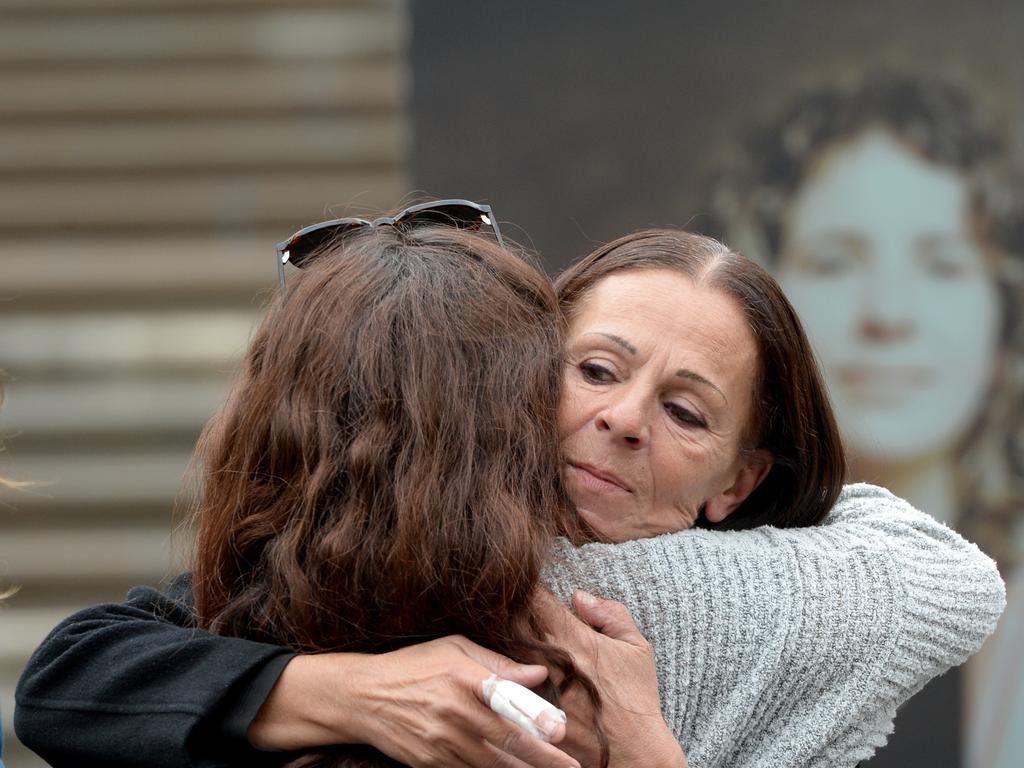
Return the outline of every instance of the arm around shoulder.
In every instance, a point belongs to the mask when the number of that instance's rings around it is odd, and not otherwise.
[[[905,683],[918,687],[931,677],[963,662],[980,648],[985,639],[993,632],[1006,604],[1005,585],[993,560],[955,531],[882,488],[858,483],[845,489],[826,526],[835,525],[859,529],[857,536],[861,546],[877,546],[891,558],[893,575],[902,589],[897,598],[901,630],[890,674]]]
[[[15,722],[18,738],[56,768],[85,765],[138,766],[141,759],[148,768],[211,768],[228,764],[262,765],[266,750],[302,749],[351,742],[369,743],[416,768],[430,768],[457,762],[478,768],[502,763],[496,744],[533,768],[579,768],[577,763],[552,745],[537,741],[490,710],[482,701],[481,682],[494,672],[525,685],[538,685],[546,675],[546,668],[520,665],[458,637],[440,639],[378,656],[343,654],[299,656],[282,647],[206,633],[194,628],[187,577],[174,583],[171,595],[146,587],[133,589],[125,603],[98,605],[76,613],[56,627],[31,657],[17,688]]]
[[[221,764],[214,755],[198,754],[199,749],[215,749],[215,740],[199,738],[200,733],[221,729],[225,705],[235,697],[268,665],[276,664],[282,669],[293,654],[285,648],[232,638],[217,637],[193,628],[186,577],[172,584],[172,595],[145,586],[133,589],[124,603],[99,605],[79,611],[56,627],[33,654],[23,673],[16,693],[15,729],[20,740],[57,768],[81,764],[137,765],[140,746],[145,745],[148,766],[199,766]],[[230,746],[245,749],[244,742]]]
[[[560,541],[547,577],[554,591],[563,597],[580,588],[624,602],[656,649],[667,723],[688,748],[688,757],[698,762],[704,753],[692,740],[695,733],[707,743],[683,702],[692,683],[688,672],[729,655],[734,668],[746,668],[748,689],[776,690],[778,680],[773,669],[784,669],[793,691],[815,686],[821,697],[821,711],[834,721],[836,704],[827,699],[853,684],[864,695],[847,702],[842,717],[860,723],[867,707],[888,711],[903,702],[931,678],[966,660],[993,630],[1005,604],[1005,588],[993,561],[960,535],[880,487],[855,485],[846,487],[834,509],[818,527],[783,529],[767,527],[738,531],[689,530],[620,544],[591,544],[576,548]],[[728,637],[730,642],[707,655],[707,637]],[[762,669],[755,663],[771,656],[779,662]]]

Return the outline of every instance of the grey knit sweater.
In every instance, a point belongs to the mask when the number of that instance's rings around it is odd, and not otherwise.
[[[993,561],[953,531],[881,488],[861,484],[846,487],[836,506],[820,526],[800,529],[763,528],[734,532],[692,530],[614,545],[592,544],[577,548],[559,541],[546,581],[563,600],[577,587],[625,603],[654,648],[664,716],[686,752],[691,768],[738,768],[800,766],[845,768],[869,757],[888,740],[897,707],[931,679],[970,656],[993,630],[1005,603],[1005,588]]]

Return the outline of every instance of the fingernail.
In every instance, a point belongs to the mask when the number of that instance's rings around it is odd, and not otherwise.
[[[595,607],[598,602],[596,597],[586,591],[578,590],[575,594],[577,600],[587,607]]]
[[[553,707],[544,710],[536,719],[535,723],[537,727],[549,740],[554,737],[560,728],[564,727],[567,721],[566,714],[561,710]]]

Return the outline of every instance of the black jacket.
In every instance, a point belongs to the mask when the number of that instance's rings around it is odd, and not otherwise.
[[[57,625],[31,657],[18,683],[14,721],[17,738],[56,768],[90,766],[145,766],[149,768],[213,768],[217,766],[279,764],[283,756],[252,750],[245,737],[249,725],[294,653],[281,647],[234,638],[216,637],[195,628],[189,577],[180,576],[165,593],[148,587],[133,588],[124,603],[99,605],[82,610]]]

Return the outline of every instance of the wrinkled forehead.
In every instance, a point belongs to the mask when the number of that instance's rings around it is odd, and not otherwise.
[[[721,289],[702,283],[696,283],[685,274],[665,269],[624,271],[611,274],[595,283],[579,302],[570,324],[570,338],[589,334],[612,340],[628,353],[641,358],[657,353],[672,365],[693,364],[702,367],[702,372],[719,379],[745,378],[757,361],[757,342],[745,312],[739,301]]]
[[[713,382],[725,395],[736,417],[756,432],[751,411],[762,377],[761,337],[751,326],[751,321],[740,300],[708,281],[695,281],[684,273],[669,269],[616,271],[595,282],[580,300],[570,320],[569,343],[587,345],[587,338],[616,337],[612,343],[625,350],[623,342],[633,347],[638,361],[652,354],[664,361],[666,379],[679,370]]]

